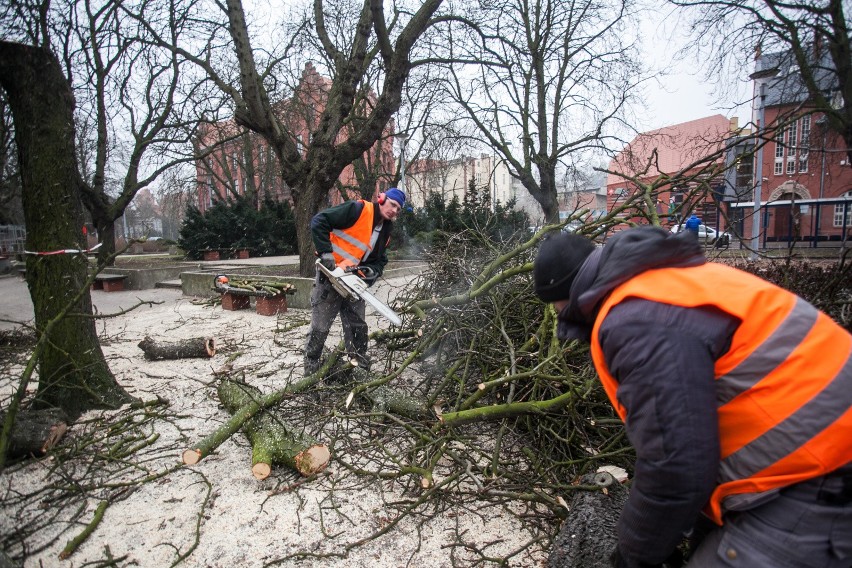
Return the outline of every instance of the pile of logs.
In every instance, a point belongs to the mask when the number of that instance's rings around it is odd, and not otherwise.
[[[257,277],[249,277],[217,276],[215,282],[215,289],[220,292],[244,293],[259,296],[276,296],[282,294],[294,294],[296,290],[293,284],[274,279],[261,279]]]

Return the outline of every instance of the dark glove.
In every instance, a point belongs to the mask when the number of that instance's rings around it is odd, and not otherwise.
[[[613,568],[679,568],[683,566],[683,559],[682,554],[679,549],[675,549],[662,564],[650,564],[637,561],[628,561],[620,552],[617,546],[610,555],[610,563]]]
[[[359,277],[367,283],[368,287],[373,285],[378,278],[378,272],[371,267],[367,266],[363,266],[358,269],[357,273]]]
[[[322,265],[329,270],[334,270],[336,267],[336,262],[333,254],[328,252],[321,254],[320,260]]]

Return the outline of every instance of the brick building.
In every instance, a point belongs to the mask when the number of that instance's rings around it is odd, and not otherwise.
[[[275,154],[262,137],[239,126],[232,120],[202,125],[195,141],[197,155],[202,156],[196,160],[196,171],[198,206],[203,213],[215,199],[222,199],[239,195],[252,195],[258,205],[266,196],[276,200],[291,199],[290,189],[281,178],[279,164]],[[275,109],[299,151],[305,156],[314,130],[325,107],[332,82],[319,74],[311,63],[307,63],[292,97],[276,104]],[[395,173],[396,164],[393,154],[393,138],[389,127],[382,138],[363,156],[365,168],[377,174],[376,192],[387,189],[387,180]],[[334,188],[329,191],[328,204],[332,205],[357,196],[360,183],[354,167],[350,164],[341,173]],[[339,141],[346,140],[345,134],[341,134]]]
[[[611,211],[642,190],[639,185],[623,176],[635,177],[639,183],[648,183],[661,177],[677,177],[690,180],[679,184],[662,186],[656,196],[655,210],[664,224],[678,223],[694,212],[709,226],[723,229],[725,224],[719,201],[713,197],[719,195],[724,183],[724,176],[707,174],[709,167],[716,166],[719,170],[724,163],[724,150],[727,140],[738,131],[736,118],[730,119],[718,114],[639,134],[609,163],[608,171],[623,174],[609,173],[606,180],[607,210]],[[637,215],[630,220],[641,224],[647,224],[647,219]],[[710,160],[704,160],[709,156],[715,156]]]
[[[838,133],[829,130],[824,113],[815,111],[790,53],[758,54],[755,61],[754,84],[754,123],[759,125],[762,113],[767,142],[757,154],[761,162],[759,186],[757,178],[757,167],[743,175],[737,175],[735,170],[729,175],[725,196],[734,230],[749,240],[753,235],[754,187],[760,187],[760,214],[758,228],[762,246],[770,246],[774,243],[795,243],[813,246],[844,241],[852,224],[852,169],[848,162],[846,145]],[[831,98],[836,91],[836,76],[830,71],[817,75],[819,86]],[[753,150],[753,141],[732,144],[729,161],[734,160],[737,154]],[[814,56],[821,59],[815,69],[832,69],[827,54],[815,52]]]

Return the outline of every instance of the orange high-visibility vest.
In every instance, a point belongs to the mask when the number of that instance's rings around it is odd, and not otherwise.
[[[373,231],[374,207],[373,203],[361,200],[364,205],[361,213],[354,225],[345,229],[334,229],[330,234],[330,240],[337,265],[343,268],[358,265],[372,249],[370,242]]]
[[[741,320],[728,351],[714,363],[721,455],[718,484],[705,508],[705,514],[721,525],[723,514],[754,495],[826,474],[852,461],[852,336],[825,314],[793,294],[745,272],[712,262],[695,267],[658,269],[644,272],[614,289],[600,309],[593,328],[591,354],[607,395],[623,421],[629,413],[617,400],[618,381],[609,373],[599,339],[600,327],[611,308],[628,298],[639,298],[684,307],[713,306]]]

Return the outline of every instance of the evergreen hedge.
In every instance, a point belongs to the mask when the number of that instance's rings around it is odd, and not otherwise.
[[[188,259],[202,259],[204,250],[218,250],[232,253],[237,250],[246,249],[254,256],[288,255],[297,253],[295,224],[292,209],[287,201],[278,202],[267,198],[262,203],[260,209],[256,209],[250,200],[242,196],[228,201],[218,200],[203,213],[193,206],[188,206],[180,232],[179,245],[185,252]]]

